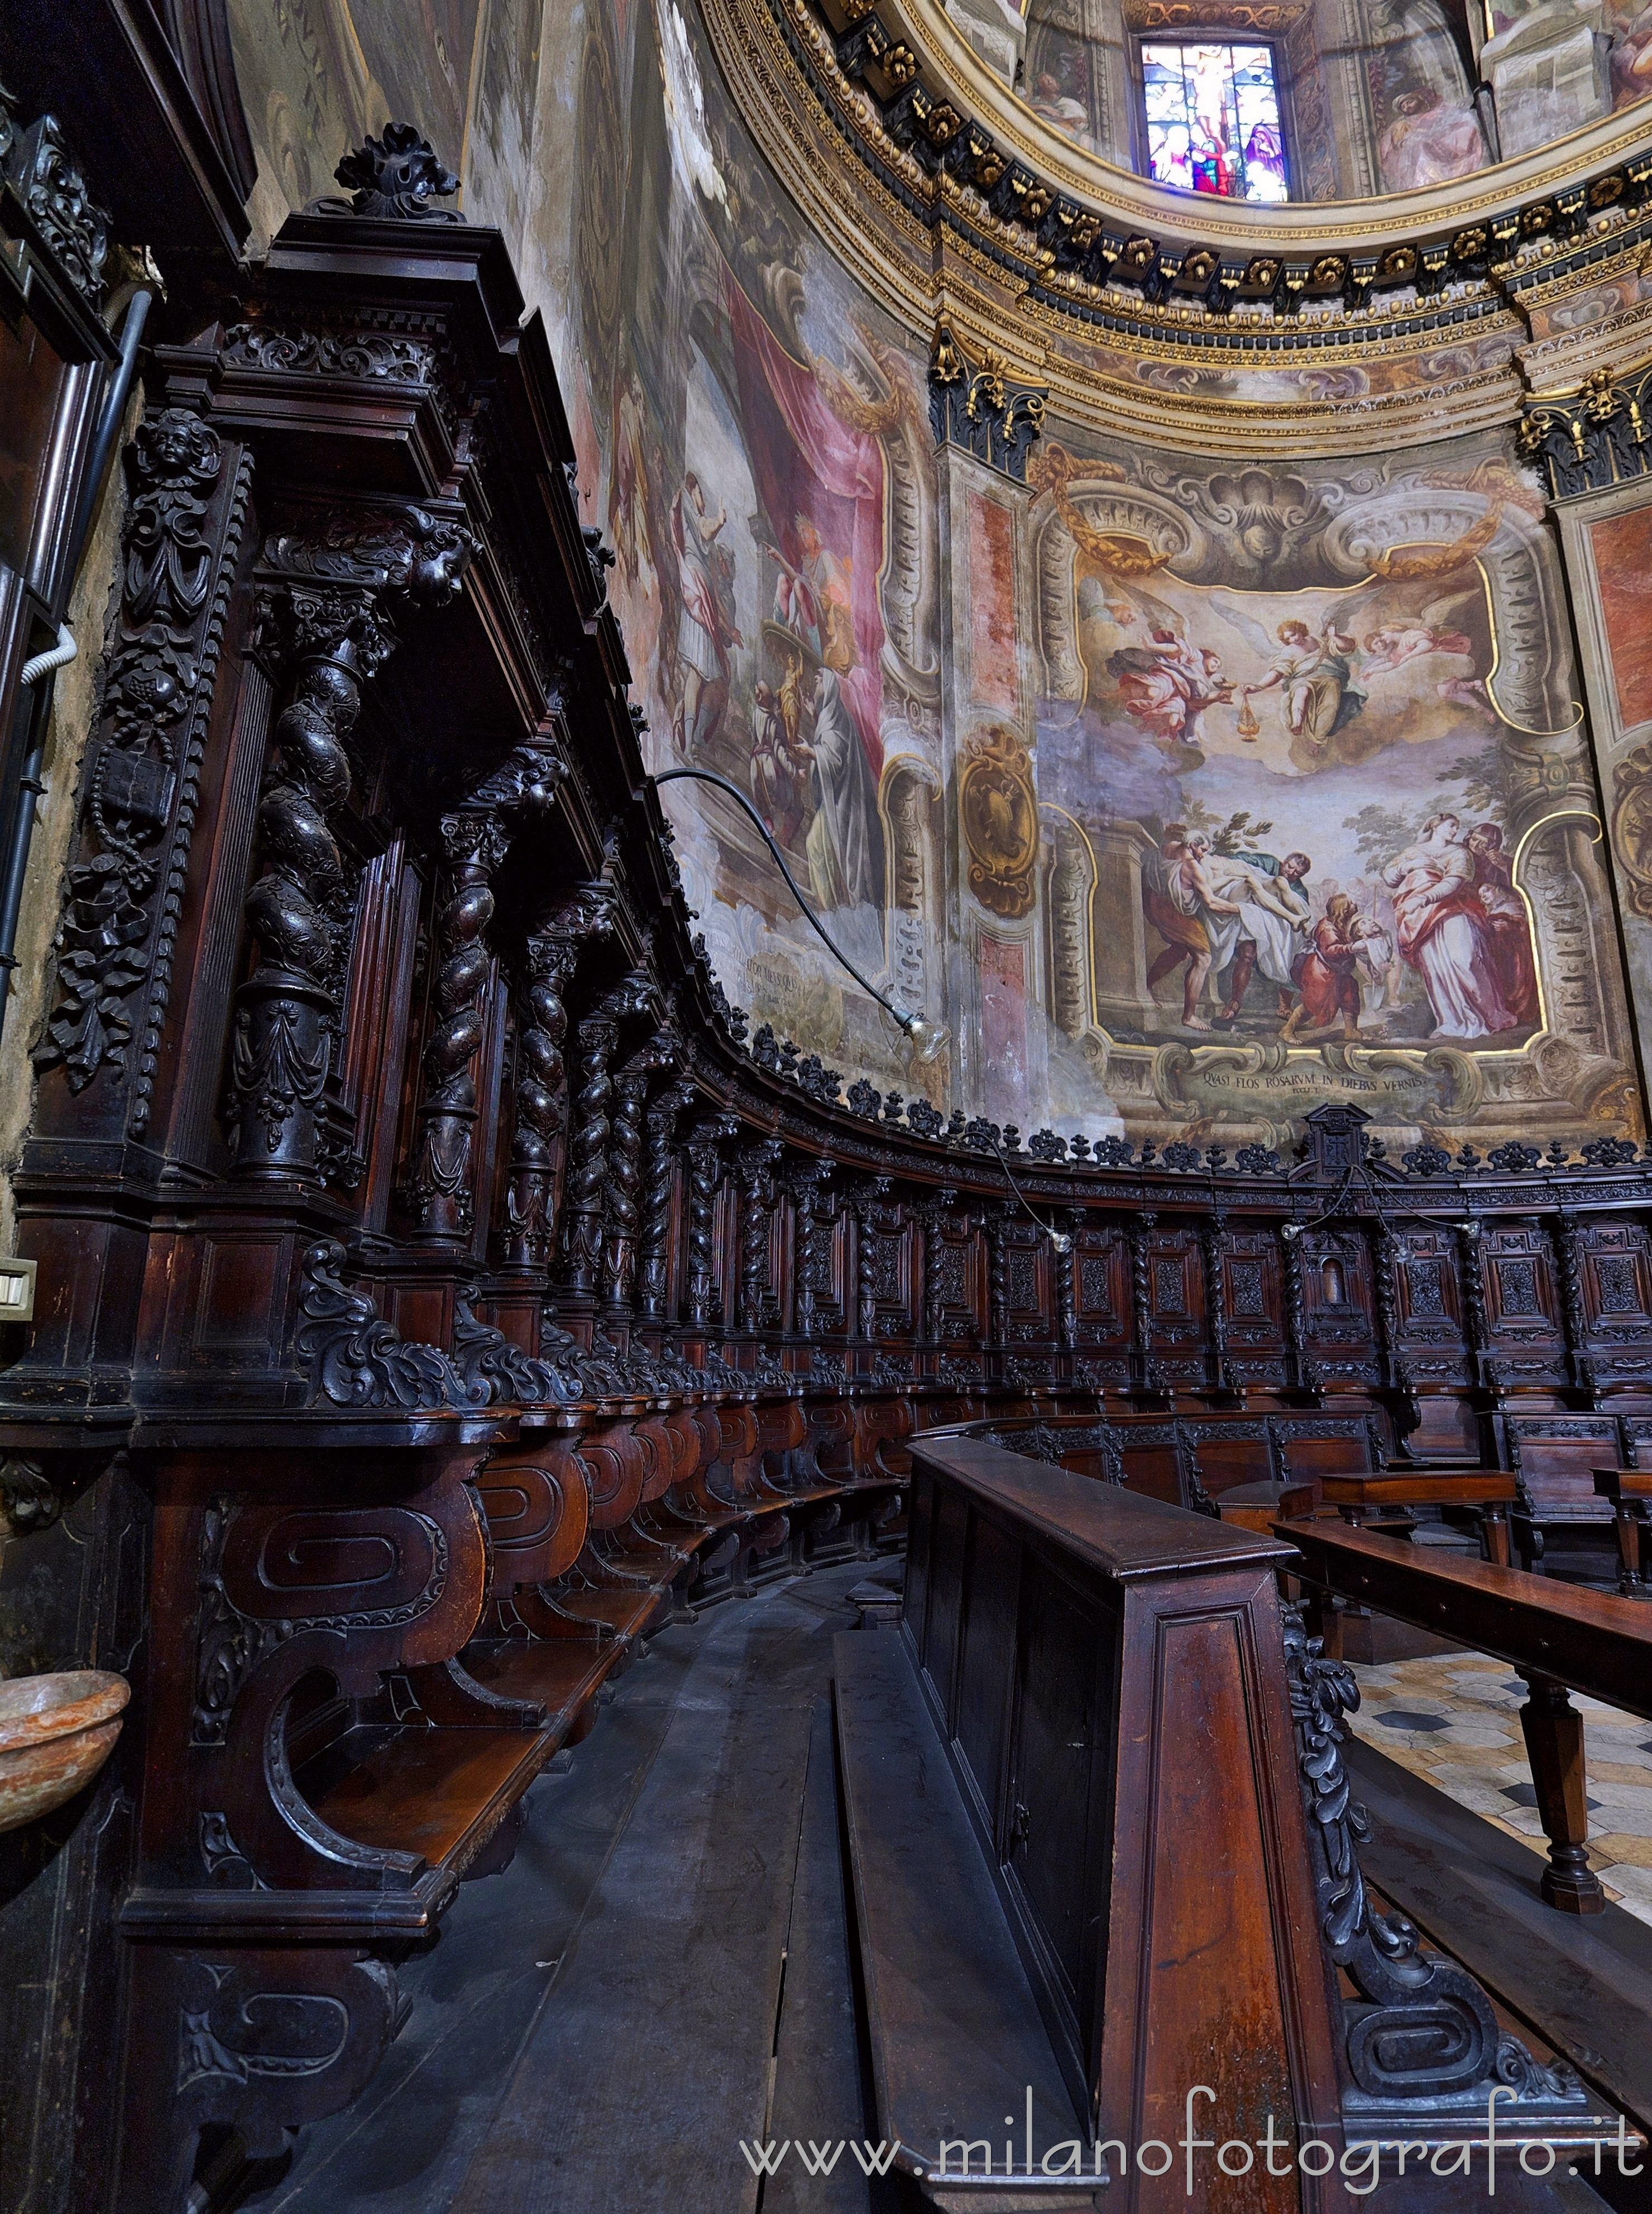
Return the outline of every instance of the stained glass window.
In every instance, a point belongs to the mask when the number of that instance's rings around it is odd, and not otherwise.
[[[1153,179],[1180,188],[1255,201],[1283,201],[1289,196],[1272,49],[1265,45],[1143,42],[1141,50],[1150,174]]]

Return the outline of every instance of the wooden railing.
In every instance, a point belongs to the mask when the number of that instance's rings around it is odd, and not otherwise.
[[[1605,1904],[1604,1892],[1588,1864],[1586,1777],[1582,1721],[1568,1696],[1569,1687],[1633,1713],[1652,1717],[1652,1611],[1638,1600],[1582,1589],[1498,1563],[1445,1559],[1392,1538],[1329,1522],[1294,1520],[1276,1525],[1303,1557],[1301,1575],[1320,1603],[1309,1615],[1312,1624],[1330,1597],[1356,1601],[1509,1662],[1530,1689],[1520,1716],[1550,1857],[1540,1886],[1551,1905],[1571,1913],[1598,1913]]]

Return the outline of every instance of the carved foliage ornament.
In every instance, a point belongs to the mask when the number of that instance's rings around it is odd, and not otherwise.
[[[370,138],[340,162],[334,172],[335,180],[353,193],[348,204],[327,197],[313,203],[306,212],[348,213],[371,220],[431,220],[461,223],[467,219],[457,211],[431,206],[431,199],[449,198],[460,189],[460,177],[447,170],[415,125],[403,123],[388,124],[381,138]]]
[[[970,859],[967,882],[976,898],[994,913],[1007,919],[1019,918],[1030,910],[1036,896],[1035,870],[1039,845],[1037,802],[1031,762],[1021,739],[1007,725],[992,725],[970,740],[959,782],[960,814]]]
[[[105,1066],[125,1073],[133,1025],[128,1001],[153,972],[152,1028],[164,1007],[185,841],[193,821],[205,706],[217,660],[233,564],[244,516],[245,470],[220,494],[221,450],[217,436],[184,409],[168,409],[141,424],[127,455],[132,492],[122,535],[122,589],[119,636],[105,676],[101,723],[86,786],[77,856],[67,872],[58,949],[57,1002],[33,1058],[40,1068],[63,1065],[71,1091],[81,1092]],[[131,1127],[139,1135],[146,1121],[147,1067]],[[178,829],[168,869],[164,834],[175,819]]]
[[[20,205],[35,239],[70,284],[95,308],[101,299],[108,234],[108,216],[94,204],[55,116],[44,114],[25,130],[19,130],[0,88],[0,174]]]
[[[1542,466],[1553,499],[1566,499],[1646,475],[1652,461],[1648,444],[1648,410],[1652,407],[1652,364],[1615,377],[1609,369],[1597,370],[1569,399],[1535,401],[1527,407],[1516,432],[1516,449],[1522,457]]]
[[[971,364],[945,322],[936,327],[929,373],[931,425],[937,445],[959,447],[985,464],[1019,482],[1026,481],[1029,453],[1042,428],[1047,388],[1011,384],[1006,361],[991,352],[980,365]]]
[[[300,1304],[305,1320],[297,1336],[297,1351],[310,1365],[315,1394],[345,1408],[425,1410],[464,1404],[471,1397],[446,1356],[432,1346],[403,1342],[392,1325],[379,1317],[370,1297],[341,1281],[346,1250],[337,1240],[321,1239],[305,1252]]]

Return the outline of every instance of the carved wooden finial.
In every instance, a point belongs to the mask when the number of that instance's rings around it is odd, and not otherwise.
[[[431,206],[431,199],[449,197],[460,190],[460,178],[444,167],[427,139],[410,123],[388,124],[381,138],[368,138],[364,144],[343,158],[334,172],[336,181],[353,192],[347,211],[371,220],[434,220],[462,223],[467,219],[458,211]],[[313,202],[311,212],[345,213],[345,205],[330,198]]]

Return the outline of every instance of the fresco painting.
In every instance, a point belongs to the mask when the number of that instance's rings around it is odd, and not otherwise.
[[[1025,483],[934,443],[926,391],[928,338],[892,322],[807,229],[734,113],[695,8],[683,0],[590,0],[566,88],[569,158],[528,180],[529,83],[491,77],[474,0],[434,0],[415,21],[355,0],[317,0],[303,55],[254,24],[245,44],[278,168],[260,186],[269,214],[326,187],[333,152],[303,118],[304,69],[356,136],[434,54],[443,92],[435,131],[484,180],[566,322],[555,333],[586,520],[605,534],[650,767],[703,766],[737,783],[843,951],[879,988],[951,1029],[952,1060],[915,1076],[889,1015],[813,936],[753,823],[719,794],[677,783],[664,795],[685,897],[729,997],[841,1075],[1031,1128],[1210,1131],[1276,1141],[1324,1097],[1359,1098],[1398,1136],[1446,1121],[1495,1129],[1515,1100],[1554,1098],[1557,1128],[1628,1093],[1621,983],[1592,816],[1557,831],[1545,793],[1589,780],[1567,647],[1527,613],[1554,597],[1553,553],[1501,432],[1404,456],[1269,468],[1165,452],[1046,419]],[[1436,0],[1389,0],[1363,49],[1372,160],[1394,189],[1465,173],[1485,152]],[[1043,0],[1030,9],[1029,101],[1084,144],[1115,134],[1124,34],[1080,37]],[[1631,516],[1600,527],[1595,547],[1625,719],[1652,718],[1648,523]],[[1497,365],[1503,340],[1358,370],[1256,371],[1244,394],[1337,399]],[[1118,358],[1119,382],[1238,397],[1234,373]],[[1635,82],[1641,19],[1615,21],[1617,83]]]
[[[1085,457],[1080,436],[1050,420],[1024,487],[972,463],[951,463],[953,543],[945,545],[922,357],[769,197],[759,221],[756,157],[727,107],[696,19],[658,0],[660,58],[632,70],[633,173],[640,130],[673,141],[677,195],[669,265],[644,274],[627,309],[612,384],[590,364],[591,511],[605,520],[652,765],[705,765],[741,786],[843,950],[878,984],[968,1038],[939,1098],[1010,1121],[1106,1128],[1166,1113],[1153,1054],[1184,1049],[1195,1091],[1235,1050],[1272,1057],[1221,1111],[1276,1131],[1349,1078],[1349,1053],[1393,1068],[1385,1112],[1418,1128],[1452,1087],[1423,1065],[1441,1051],[1510,1061],[1545,1036],[1545,955],[1531,895],[1521,748],[1563,743],[1573,678],[1510,648],[1507,613],[1552,558],[1537,529],[1538,504],[1494,435],[1401,459],[1260,471],[1138,450]],[[715,970],[732,999],[844,1074],[912,1092],[899,1033],[809,932],[750,823],[719,797],[679,784],[669,794],[678,864]],[[966,808],[949,845],[945,810],[983,805],[983,744],[1026,823],[1002,850]],[[948,596],[961,628],[951,671],[921,683],[921,633],[933,668]],[[1049,835],[1058,823],[1081,837],[1059,870]]]

